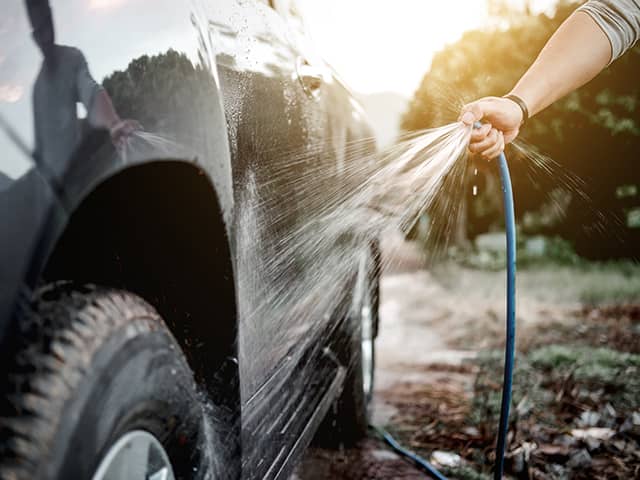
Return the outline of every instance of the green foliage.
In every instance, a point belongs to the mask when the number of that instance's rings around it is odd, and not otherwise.
[[[479,427],[486,425],[495,425],[499,418],[501,406],[501,386],[504,357],[504,351],[482,351],[473,362],[479,366],[479,372],[475,382],[472,406],[469,415],[469,421]],[[538,422],[552,424],[555,420],[555,415],[550,411],[546,411],[545,406],[553,402],[555,397],[554,392],[544,386],[545,378],[541,370],[534,368],[526,355],[518,355],[515,363],[512,402],[512,422],[519,418],[528,416],[534,406],[539,410]]]
[[[551,345],[535,350],[529,357],[533,365],[547,370],[556,369],[573,369],[573,375],[576,380],[596,381],[602,383],[620,380],[617,373],[629,367],[640,367],[640,355],[636,355],[603,348],[571,347],[560,345]]]
[[[579,299],[581,303],[588,305],[597,305],[623,303],[635,303],[640,301],[640,282],[632,279],[628,282],[624,282],[611,284],[600,283],[584,289],[581,294]]]
[[[478,472],[474,469],[468,466],[461,466],[457,467],[448,467],[442,468],[442,473],[448,477],[453,478],[460,480],[490,480],[491,476]]]
[[[576,283],[580,285],[578,299],[582,304],[594,306],[599,305],[624,304],[640,302],[640,264],[629,261],[615,261],[617,262],[593,263],[595,264],[582,263],[580,278]]]
[[[640,46],[636,46],[586,86],[569,95],[530,120],[521,136],[567,169],[585,180],[588,200],[574,194],[567,208],[566,220],[550,225],[538,225],[532,233],[563,236],[572,242],[580,255],[601,259],[627,257],[640,257],[640,229],[627,228],[630,213],[640,202],[638,197],[619,199],[615,192],[620,185],[640,185],[640,170],[637,165],[640,148],[640,119],[638,113],[640,102]],[[463,104],[488,95],[500,96],[508,92],[536,57],[550,36],[577,6],[576,2],[565,0],[559,2],[552,16],[511,9],[506,1],[493,0],[490,4],[493,13],[500,16],[493,27],[468,32],[458,41],[446,47],[434,57],[429,71],[425,76],[402,120],[402,129],[412,130],[438,126],[455,120]],[[518,219],[522,219],[526,213],[538,211],[548,199],[549,192],[558,187],[558,180],[550,173],[534,184],[523,162],[511,162]],[[498,207],[488,214],[486,204],[475,201],[469,210],[467,231],[471,234],[480,233],[500,222],[501,211]],[[511,149],[506,153],[513,159],[518,155]],[[497,190],[487,194],[498,195]],[[492,171],[482,175],[495,175]]]
[[[560,391],[570,392],[587,405],[593,403],[595,408],[599,406],[602,400],[606,400],[617,410],[636,411],[640,406],[640,355],[619,352],[608,348],[597,348],[582,346],[550,345],[536,349],[527,355],[518,355],[514,377],[513,402],[513,421],[533,414],[539,422],[551,424],[557,421],[552,407],[557,407],[557,397]],[[470,414],[470,421],[476,425],[483,425],[499,418],[501,395],[498,387],[502,369],[503,351],[481,353],[474,362],[481,368],[476,381],[473,405]]]
[[[578,347],[571,347],[560,345],[550,345],[531,352],[529,359],[533,367],[537,368],[550,375],[552,380],[570,377],[577,384],[592,392],[602,389],[610,394],[613,407],[619,408],[636,409],[640,407],[640,355],[620,352],[606,348]]]
[[[577,266],[583,263],[583,259],[578,256],[570,242],[562,238],[556,236],[554,237],[542,237],[541,239],[544,243],[544,251],[541,255],[532,253],[527,247],[527,243],[524,239],[519,242],[517,256],[519,266],[536,266],[552,264],[559,265]]]
[[[157,133],[171,132],[179,137],[174,140],[193,147],[198,147],[197,142],[202,141],[203,136],[194,134],[213,122],[216,91],[211,75],[201,63],[195,64],[185,55],[171,49],[164,53],[152,56],[144,55],[131,61],[126,70],[113,72],[103,80],[103,85],[108,92],[120,117],[137,119],[146,131]]]
[[[627,226],[630,228],[640,228],[640,208],[636,208],[629,210],[627,213]]]
[[[538,267],[553,265],[562,266],[579,266],[585,263],[576,253],[570,242],[560,237],[547,237],[537,236],[531,239],[519,233],[517,249],[517,263],[519,268]],[[481,270],[499,271],[504,269],[506,264],[506,249],[489,249],[476,242],[475,248],[463,250],[453,248],[449,253],[450,258],[464,266]],[[534,241],[541,244],[541,250],[533,250],[529,245]],[[505,235],[500,232],[494,235]]]

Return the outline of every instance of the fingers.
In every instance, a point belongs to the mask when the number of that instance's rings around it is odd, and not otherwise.
[[[470,144],[469,149],[472,153],[480,154],[483,158],[490,159],[494,158],[500,154],[504,150],[505,142],[503,133],[493,128],[491,128],[489,132],[485,137],[485,138]]]
[[[486,97],[466,105],[462,108],[459,120],[469,126],[484,119],[485,123],[481,127],[472,129],[469,148],[472,153],[475,153],[486,159],[494,158],[504,151],[505,145],[515,139],[518,134],[521,121],[522,113],[515,103],[506,99],[491,97]]]
[[[469,150],[473,153],[481,153],[487,150],[495,145],[498,140],[499,136],[498,130],[491,128],[487,135],[482,139],[476,142],[470,143]]]
[[[517,129],[502,132],[504,133],[505,144],[508,144],[512,142],[516,139],[519,134],[519,128],[515,128]]]
[[[114,126],[110,130],[111,139],[113,144],[118,148],[124,148],[127,143],[129,138],[134,132],[142,130],[142,126],[139,122],[135,120],[121,120]]]
[[[126,144],[127,137],[124,135],[118,135],[116,136],[112,136],[112,142],[117,149],[122,149]]]
[[[472,145],[473,144],[477,143],[485,139],[492,129],[492,125],[488,123],[484,123],[480,128],[476,128],[472,129],[470,141]]]
[[[124,135],[126,136],[131,134],[136,131],[142,130],[142,126],[138,121],[134,120],[125,120],[120,123],[119,130],[120,135]]]
[[[468,112],[463,112],[463,113],[460,118],[460,122],[461,120],[465,125],[470,126],[474,124],[476,120],[474,114],[470,111],[466,111]]]
[[[479,122],[483,117],[483,113],[481,108],[478,102],[474,102],[466,105],[462,108],[461,114],[459,120],[469,126],[473,125],[475,122]]]
[[[136,120],[124,119],[126,120],[120,120],[114,125],[110,129],[111,135],[120,135],[124,134],[127,135],[137,130],[142,130],[142,125]]]
[[[489,160],[493,159],[497,157],[504,151],[505,145],[504,136],[502,132],[498,132],[498,137],[496,143],[492,146],[485,150],[481,152],[481,155],[484,159]]]
[[[143,127],[140,122],[134,119],[128,119],[127,121],[126,119],[127,125],[127,130],[130,134],[131,133],[135,131],[143,130]]]

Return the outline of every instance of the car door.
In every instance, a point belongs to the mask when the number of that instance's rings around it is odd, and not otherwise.
[[[310,234],[310,220],[325,201],[336,170],[328,114],[321,97],[325,88],[323,64],[313,64],[289,29],[284,17],[267,2],[233,0],[209,5],[210,31],[223,96],[233,162],[235,213],[234,236],[240,322],[239,343],[239,362],[243,408],[243,447],[249,472],[257,478],[269,478],[277,474],[308,419],[305,412],[313,411],[313,403],[318,403],[338,371],[338,364],[318,365],[315,359],[321,354],[320,334],[329,322],[329,308],[336,299],[319,298],[313,279],[328,279],[319,269],[318,252],[312,245],[318,240]],[[260,439],[260,450],[252,448]]]

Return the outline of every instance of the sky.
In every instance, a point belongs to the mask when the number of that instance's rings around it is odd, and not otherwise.
[[[433,54],[449,43],[453,43],[467,30],[480,27],[489,20],[485,0],[296,0],[304,18],[306,27],[322,57],[333,66],[350,87],[357,92],[366,94],[385,91],[396,92],[408,98],[412,95],[430,64]],[[555,0],[532,0],[531,5],[534,11],[547,10]],[[509,0],[515,5],[522,5],[524,0]]]
[[[351,88],[357,93],[394,92],[406,98],[410,98],[428,69],[433,55],[448,43],[455,42],[465,30],[481,27],[489,21],[485,0],[275,0],[276,2],[295,3],[320,54],[332,65]],[[115,69],[125,67],[118,64],[121,54],[133,59],[144,53],[165,51],[170,46],[181,51],[194,51],[195,37],[182,34],[185,27],[191,32],[190,24],[175,23],[173,11],[183,10],[175,0],[54,0],[57,35],[59,43],[81,46],[91,66],[94,77],[99,79]],[[16,81],[18,77],[34,79],[40,64],[40,56],[31,40],[22,2],[11,0],[0,16],[0,73],[0,114],[5,118],[11,118],[14,128],[23,131],[26,144],[32,144],[33,137],[30,95],[23,82]],[[102,28],[103,16],[119,27],[113,41],[94,42],[95,32]],[[14,177],[19,176],[30,164],[24,158],[22,163],[0,161],[0,171]],[[513,3],[533,2],[534,9],[548,8],[555,0],[507,0]],[[4,134],[0,134],[0,152],[17,148]],[[148,2],[154,2],[156,16],[164,18],[159,25],[148,14]],[[9,52],[13,54],[28,71],[12,68]],[[206,1],[219,6],[228,1],[244,4],[247,0],[194,0],[194,2]],[[268,0],[248,0],[265,4]]]

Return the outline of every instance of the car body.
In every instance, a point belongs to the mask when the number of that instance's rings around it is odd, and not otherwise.
[[[286,240],[328,203],[328,197],[362,178],[345,179],[346,163],[360,160],[347,151],[357,141],[362,159],[376,150],[369,127],[355,98],[310,45],[294,4],[253,0],[141,1],[51,0],[58,42],[72,47],[68,55],[83,56],[93,77],[106,89],[119,117],[139,121],[145,134],[128,137],[119,151],[112,146],[107,130],[90,127],[93,106],[63,112],[47,87],[41,95],[34,91],[44,61],[31,37],[32,27],[23,2],[10,1],[0,36],[0,223],[0,342],[3,346],[2,379],[8,374],[12,345],[21,331],[20,321],[39,286],[60,280],[111,286],[135,293],[159,311],[179,344],[214,410],[231,419],[219,429],[234,438],[233,456],[242,455],[242,478],[285,478],[339,394],[345,377],[345,365],[326,353],[339,331],[333,315],[346,311],[353,300],[351,276],[332,277],[331,269],[344,260],[329,249],[319,251],[323,263],[300,261],[295,249],[283,256]],[[42,143],[58,146],[72,127],[78,142],[62,146],[56,155],[39,152],[39,136],[50,135]],[[306,296],[314,283],[330,298],[323,303]]]

